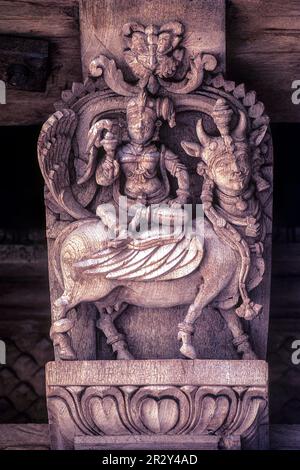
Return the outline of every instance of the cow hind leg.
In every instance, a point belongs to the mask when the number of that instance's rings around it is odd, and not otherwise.
[[[71,298],[64,293],[62,296],[55,301],[52,309],[53,315],[53,320],[52,325],[50,331],[50,337],[53,342],[55,348],[60,360],[76,360],[76,355],[71,344],[71,340],[70,336],[68,332],[71,330],[74,325],[74,320],[68,319],[66,316],[68,311],[76,305],[71,303]]]
[[[127,307],[126,303],[117,304],[113,307],[103,308],[99,302],[94,302],[99,312],[100,316],[97,322],[97,326],[105,335],[107,340],[107,344],[111,346],[113,350],[117,355],[117,360],[125,360],[134,359],[133,355],[130,352],[124,336],[117,329],[114,322],[119,315],[124,312]]]
[[[220,314],[224,319],[233,337],[233,344],[237,350],[237,351],[242,357],[242,359],[246,360],[253,359],[257,359],[257,357],[251,346],[250,342],[249,337],[244,331],[241,319],[237,315],[234,309],[230,309],[226,310],[222,309],[219,309]]]

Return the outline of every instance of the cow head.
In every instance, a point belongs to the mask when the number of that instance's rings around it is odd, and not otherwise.
[[[247,127],[248,127],[246,114],[239,109],[239,120],[234,130],[230,131],[230,124],[233,112],[224,99],[220,98],[216,103],[213,110],[212,116],[220,134],[219,136],[212,136],[207,133],[204,128],[202,119],[198,120],[196,127],[197,136],[201,144],[182,141],[181,144],[186,153],[195,157],[201,158],[202,162],[202,168],[208,176],[223,193],[230,195],[239,195],[248,187],[251,177],[252,170],[251,163],[252,145],[259,145],[265,134],[266,128],[262,129],[261,135],[256,135],[255,142],[248,138]]]

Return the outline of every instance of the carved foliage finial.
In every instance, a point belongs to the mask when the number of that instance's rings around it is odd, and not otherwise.
[[[183,37],[184,28],[181,23],[176,21],[163,24],[162,26],[150,25],[146,27],[136,23],[129,23],[124,25],[123,30],[126,46],[124,53],[124,58],[136,77],[140,79],[148,78],[153,75],[163,78],[169,78],[175,75],[178,67],[183,59],[184,53],[184,49],[179,47]]]
[[[137,97],[132,98],[127,105],[127,117],[132,116],[133,119],[139,120],[141,114],[148,114],[153,120],[160,119],[167,121],[171,128],[176,125],[175,118],[175,112],[174,105],[171,99],[167,97],[162,97],[154,98],[150,97],[146,91],[142,90]]]
[[[169,92],[177,94],[187,94],[199,88],[203,81],[205,71],[214,71],[217,65],[217,60],[213,55],[201,53],[200,52],[184,60],[186,53],[185,47],[181,47],[185,27],[179,21],[172,21],[159,26],[153,24],[146,26],[136,23],[128,23],[124,25],[123,30],[125,42],[124,58],[134,75],[139,81],[135,84],[127,83],[124,79],[122,71],[118,69],[114,60],[101,54],[92,61],[89,68],[90,76],[95,78],[103,75],[104,80],[111,89],[122,96],[132,96],[139,93],[140,89],[146,88],[149,92],[155,95],[161,87]]]
[[[225,99],[221,98],[219,98],[216,102],[214,106],[214,108],[212,114],[213,119],[219,131],[222,136],[228,136],[230,131],[230,124],[233,113],[232,109],[229,107]]]

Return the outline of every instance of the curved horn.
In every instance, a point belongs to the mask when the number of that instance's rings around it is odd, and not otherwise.
[[[131,22],[133,23],[125,23],[122,29],[125,36],[130,36],[132,33],[137,32],[144,32],[145,30],[144,26],[138,23]]]
[[[163,24],[160,28],[159,32],[170,31],[170,30],[173,32],[177,35],[182,35],[184,32],[184,28],[183,24],[177,21],[173,21]]]
[[[207,146],[211,139],[204,129],[202,121],[202,119],[200,119],[197,121],[196,130],[197,136],[202,146]]]
[[[236,127],[232,133],[232,137],[238,140],[243,140],[246,138],[247,124],[247,118],[245,113],[239,110],[239,121]]]
[[[183,141],[181,141],[181,145],[185,152],[190,156],[194,157],[201,158],[201,147],[199,144],[191,142]]]

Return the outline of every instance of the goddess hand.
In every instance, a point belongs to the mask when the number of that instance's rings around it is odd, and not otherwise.
[[[169,204],[170,207],[178,207],[178,208],[183,206],[183,205],[187,203],[187,198],[182,196],[178,196],[174,199],[171,199],[168,204]]]
[[[104,139],[101,140],[101,144],[107,154],[107,155],[112,156],[115,154],[116,149],[118,145],[118,141],[111,133],[107,133]]]

